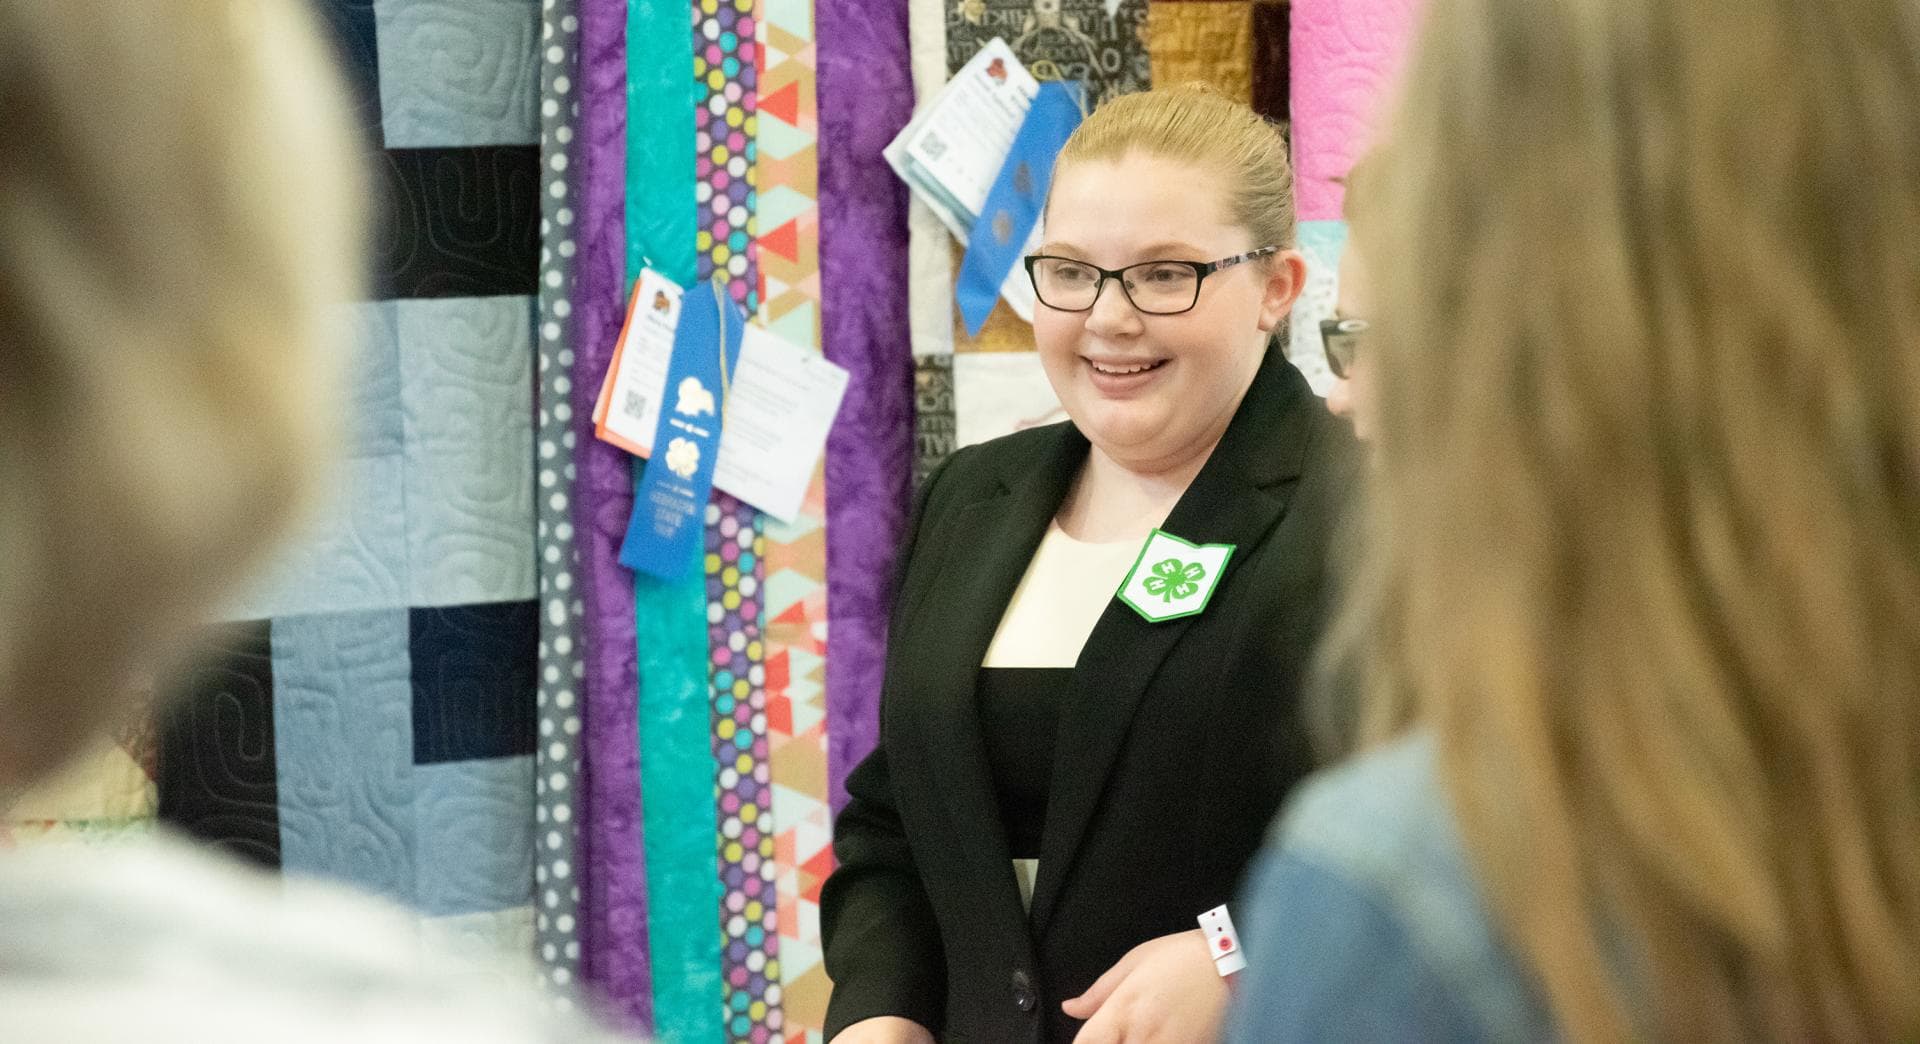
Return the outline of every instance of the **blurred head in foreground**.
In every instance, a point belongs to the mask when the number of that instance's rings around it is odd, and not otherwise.
[[[306,509],[336,431],[337,303],[356,295],[364,186],[340,88],[303,4],[289,0],[65,0],[0,5],[0,274],[0,650],[0,801],[47,773],[129,709],[126,693]]]
[[[1344,631],[1347,662],[1364,665],[1373,736],[1415,721],[1433,730],[1475,867],[1508,937],[1576,1040],[1654,1031],[1674,1039],[1913,1039],[1920,1031],[1920,594],[1920,62],[1920,7],[1906,0],[1432,0],[1357,235],[1371,272],[1376,533]]]

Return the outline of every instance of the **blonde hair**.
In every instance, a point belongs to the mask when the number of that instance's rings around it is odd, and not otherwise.
[[[1373,534],[1360,591],[1341,630],[1347,661],[1363,664],[1374,737],[1416,720],[1437,734],[1444,780],[1480,880],[1511,942],[1574,1039],[1914,1039],[1920,1031],[1920,474],[1920,10],[1907,0],[1432,0],[1359,232],[1375,275],[1378,443]]]
[[[339,316],[331,305],[357,295],[363,183],[341,89],[303,4],[287,0],[64,0],[0,5],[0,257],[0,627],[0,796],[51,770],[127,707],[133,680],[253,564],[310,501],[317,462],[334,440]]]
[[[1355,230],[1368,221],[1368,196],[1376,190],[1375,185],[1379,178],[1380,150],[1377,146],[1363,153],[1355,159],[1344,177],[1335,179],[1343,186],[1342,217],[1351,235],[1357,234]]]
[[[1231,100],[1203,82],[1181,86],[1123,95],[1100,106],[1072,134],[1056,160],[1059,166],[1085,161],[1116,161],[1135,152],[1218,171],[1232,188],[1227,214],[1253,236],[1253,246],[1293,247],[1295,240],[1295,212],[1292,171],[1282,130],[1244,104]]]

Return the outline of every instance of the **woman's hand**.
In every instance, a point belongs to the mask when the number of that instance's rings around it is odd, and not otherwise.
[[[1214,967],[1202,932],[1196,929],[1152,939],[1132,949],[1081,996],[1064,1002],[1063,1009],[1070,1017],[1088,1020],[1074,1040],[1079,1044],[1205,1044],[1218,1038],[1228,998],[1227,984]]]
[[[832,1039],[831,1044],[935,1044],[933,1034],[918,1022],[898,1016],[879,1016],[861,1020],[848,1026]]]

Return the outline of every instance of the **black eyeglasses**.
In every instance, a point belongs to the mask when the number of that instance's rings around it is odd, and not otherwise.
[[[1368,321],[1356,318],[1327,318],[1319,322],[1325,356],[1330,370],[1336,378],[1347,379],[1361,342],[1369,328]]]
[[[1197,303],[1201,283],[1209,274],[1275,253],[1281,248],[1269,246],[1209,263],[1169,260],[1146,261],[1113,271],[1071,258],[1048,255],[1032,255],[1025,258],[1025,266],[1037,298],[1047,307],[1064,312],[1091,311],[1109,279],[1117,280],[1132,306],[1146,315],[1175,315],[1191,310]]]

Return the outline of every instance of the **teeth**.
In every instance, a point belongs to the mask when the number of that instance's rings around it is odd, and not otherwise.
[[[1089,360],[1094,369],[1104,374],[1122,376],[1140,373],[1154,368],[1160,363],[1156,362],[1143,364],[1131,367],[1114,367],[1100,364]]]

